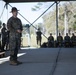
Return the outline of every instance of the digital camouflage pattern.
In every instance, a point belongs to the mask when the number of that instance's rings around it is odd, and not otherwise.
[[[7,27],[9,31],[9,49],[11,50],[10,59],[11,60],[17,60],[18,49],[19,50],[20,49],[21,41],[21,36],[22,34],[17,32],[17,30],[21,30],[22,32],[23,27],[22,29],[22,24],[20,19],[18,18],[11,17],[11,19],[10,17],[7,23]]]

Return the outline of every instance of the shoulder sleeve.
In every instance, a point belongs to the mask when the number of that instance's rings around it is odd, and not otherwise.
[[[21,20],[19,18],[20,29],[23,30],[23,28]]]
[[[12,18],[8,19],[7,24],[7,29],[10,30],[11,30],[11,27],[12,23],[11,19]]]

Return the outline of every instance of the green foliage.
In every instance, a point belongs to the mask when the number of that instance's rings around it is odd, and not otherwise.
[[[59,32],[62,32],[63,34],[64,30],[64,27],[65,25],[64,26],[65,22],[64,24],[65,20],[65,11],[66,13],[67,21],[68,27],[69,29],[67,30],[71,30],[70,29],[73,31],[75,31],[76,29],[76,3],[72,1],[73,2],[67,2],[60,4],[59,5],[59,9],[58,7],[59,11],[58,24],[58,28]],[[44,25],[46,29],[47,33],[48,33],[52,32],[53,34],[56,33],[56,7],[53,7],[52,12],[51,10],[46,14],[43,16]],[[46,8],[46,3],[40,2],[39,2],[31,9],[34,11],[40,10],[42,5],[43,5],[44,3]],[[42,28],[41,25],[36,25],[41,28]],[[49,3],[48,5],[50,6]]]
[[[32,11],[36,11],[36,8],[32,8]]]
[[[42,2],[38,2],[33,8],[32,6],[32,11],[36,11],[41,9],[41,6],[44,4]]]
[[[34,11],[38,11],[38,10],[47,8],[48,5],[51,5],[46,2],[37,2],[37,4],[31,8],[33,12]]]
[[[72,17],[76,18],[76,14]]]
[[[73,25],[73,30],[76,30],[76,20]]]
[[[59,13],[58,24],[58,28],[59,32],[64,32],[64,28],[65,24],[64,26],[65,22],[64,24],[65,17],[64,19],[65,11],[66,11],[67,20],[68,26],[69,29],[67,30],[72,29],[72,31],[75,31],[76,29],[76,3],[74,2],[69,3],[71,2],[66,2],[60,5],[59,6]],[[50,32],[55,33],[56,31],[56,8],[55,8],[43,17],[44,23],[44,24],[46,27],[47,34],[48,33]]]

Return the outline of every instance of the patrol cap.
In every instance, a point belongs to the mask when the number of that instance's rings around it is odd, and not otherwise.
[[[11,12],[15,11],[19,11],[16,7],[12,7]]]

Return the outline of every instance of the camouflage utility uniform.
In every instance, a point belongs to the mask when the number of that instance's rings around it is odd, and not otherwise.
[[[23,27],[22,29],[22,24],[20,19],[18,18],[14,18],[12,15],[11,19],[10,17],[7,23],[7,27],[10,33],[9,34],[9,50],[11,51],[10,56],[10,61],[14,61],[18,59],[17,58],[18,50],[20,49],[21,39],[21,33],[18,33],[17,30],[21,30],[22,32]]]
[[[58,45],[62,46],[63,42],[63,38],[60,34],[58,37],[57,35],[57,39],[56,46],[60,46]]]
[[[48,37],[48,47],[54,47],[54,37],[52,35]]]
[[[6,27],[3,27],[1,31],[2,39],[2,51],[4,51],[4,47],[6,46],[6,39],[7,33],[6,35],[7,31]]]
[[[37,35],[36,40],[37,38],[37,46],[39,43],[39,46],[41,46],[41,42],[42,38],[41,36],[42,32],[41,31],[37,31],[36,33]]]

